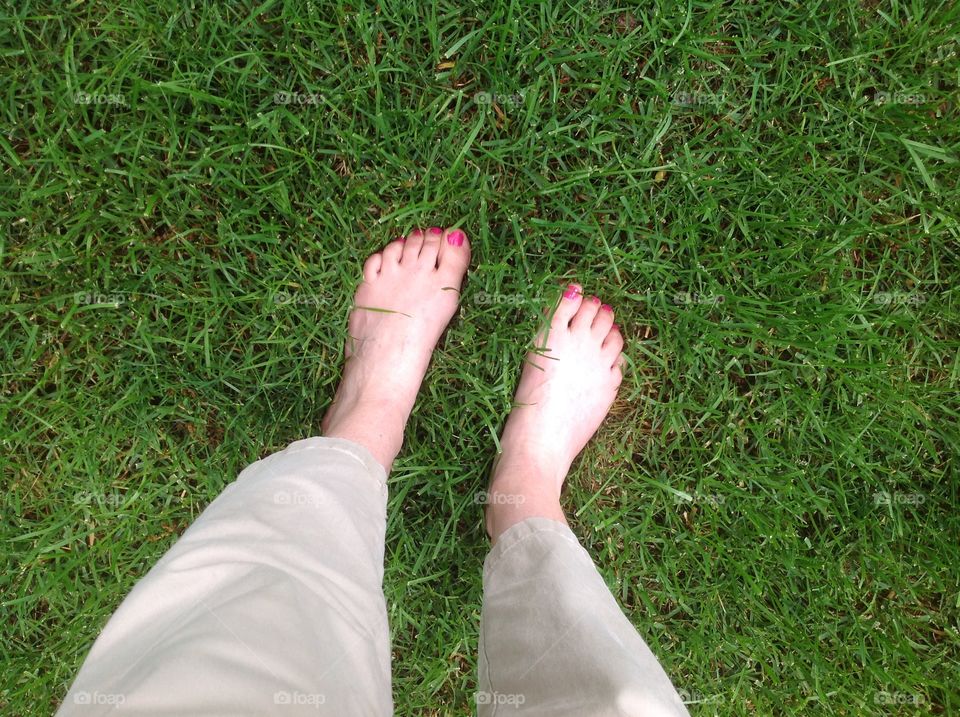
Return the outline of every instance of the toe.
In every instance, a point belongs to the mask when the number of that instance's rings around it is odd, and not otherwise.
[[[393,241],[385,247],[382,253],[381,265],[380,270],[399,264],[403,252],[405,241],[402,237]]]
[[[420,252],[420,260],[421,264],[436,267],[441,244],[441,240],[445,231],[437,227],[431,227],[425,234],[423,246]]]
[[[614,320],[614,313],[612,307],[607,304],[601,304],[592,324],[592,329],[595,335],[603,339],[609,332]]]
[[[601,304],[600,299],[595,296],[591,296],[584,299],[576,314],[571,321],[571,328],[576,329],[589,329],[597,315]]]
[[[582,288],[579,284],[572,283],[567,286],[560,299],[559,303],[553,315],[552,323],[552,327],[555,328],[562,326],[567,327],[574,316],[575,316],[583,301]]]
[[[623,378],[623,372],[626,366],[626,358],[624,353],[619,353],[611,369],[614,381],[614,386],[619,386]]]
[[[374,280],[379,274],[383,258],[382,253],[378,252],[368,257],[363,267],[363,279],[369,282]]]
[[[401,262],[406,265],[411,264],[417,261],[424,243],[424,234],[420,229],[416,229],[408,234],[404,243],[403,252]]]
[[[612,365],[619,360],[624,344],[624,339],[617,325],[613,324],[602,345],[602,350],[604,354],[610,361]]]
[[[470,246],[464,231],[460,229],[453,229],[447,231],[443,240],[439,242],[437,269],[441,272],[448,272],[452,275],[461,277],[465,272],[470,260]]]

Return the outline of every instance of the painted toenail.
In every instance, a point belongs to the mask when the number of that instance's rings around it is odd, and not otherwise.
[[[607,304],[602,304],[600,308],[601,308],[601,310],[609,311],[613,311],[613,309],[611,305]]]
[[[465,239],[465,235],[462,231],[458,229],[450,233],[447,237],[448,244],[455,246],[462,246]]]
[[[591,299],[592,302],[599,305],[600,301],[599,297],[595,296],[592,296]]]
[[[619,326],[617,323],[613,323],[612,325],[612,329],[615,330],[619,330]]]
[[[577,297],[581,292],[583,288],[576,284],[570,284],[565,292],[564,291],[563,297],[566,299],[573,299]]]
[[[428,231],[434,234],[440,234],[442,233],[442,229],[438,227],[430,227]]]

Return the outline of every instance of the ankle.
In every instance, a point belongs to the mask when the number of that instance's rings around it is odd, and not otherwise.
[[[394,460],[402,447],[404,430],[407,418],[407,412],[400,408],[377,401],[360,401],[340,402],[336,400],[328,410],[322,422],[323,435],[351,441],[365,447],[388,473]]]
[[[505,530],[529,518],[538,517],[548,518],[566,524],[566,520],[560,503],[563,475],[534,462],[509,460],[505,463],[499,460],[494,469],[487,495],[485,515],[486,531],[494,543]]]
[[[338,421],[353,420],[369,420],[372,416],[374,423],[400,429],[405,426],[412,408],[409,403],[398,400],[388,392],[358,389],[354,390],[345,390],[341,387],[328,409],[324,420]]]
[[[502,444],[503,450],[494,463],[490,482],[491,490],[498,486],[509,486],[513,489],[535,486],[540,491],[550,489],[559,498],[570,465],[558,457],[529,446],[520,447]]]

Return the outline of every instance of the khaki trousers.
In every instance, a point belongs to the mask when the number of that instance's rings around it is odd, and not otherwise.
[[[251,465],[204,512],[126,598],[98,637],[57,715],[383,715],[392,715],[389,633],[382,585],[387,491],[384,470],[363,447],[341,439],[311,437]],[[512,715],[688,715],[658,661],[623,614],[590,559],[566,526],[547,519],[529,519],[505,531],[485,561],[477,710],[482,717]]]

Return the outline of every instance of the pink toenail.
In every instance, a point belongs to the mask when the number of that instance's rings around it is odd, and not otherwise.
[[[612,325],[612,329],[615,330],[619,330],[619,326],[617,323],[613,323]]]
[[[580,295],[582,291],[582,287],[577,284],[570,284],[565,292],[564,291],[563,297],[566,299],[573,299]]]
[[[600,301],[599,297],[595,296],[592,296],[591,299],[592,302],[599,305]]]
[[[465,239],[465,235],[462,231],[458,229],[450,233],[447,237],[448,244],[455,246],[462,246]]]
[[[602,304],[600,308],[601,308],[601,310],[609,311],[613,311],[613,307],[607,304]]]
[[[401,236],[396,239],[397,241],[404,242],[406,238],[407,237]]]
[[[437,227],[429,227],[429,232],[436,234],[441,234],[443,230],[441,228]]]

